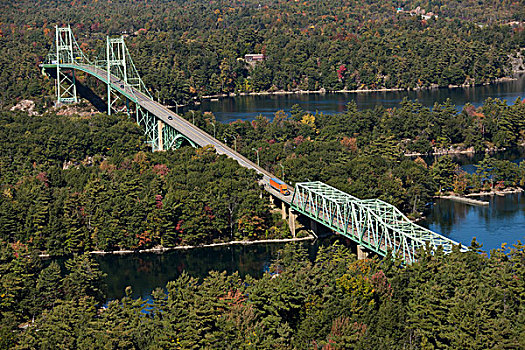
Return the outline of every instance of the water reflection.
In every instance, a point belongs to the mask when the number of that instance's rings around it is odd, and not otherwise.
[[[474,236],[478,241],[484,245],[483,249],[487,251],[500,247],[502,243],[515,244],[518,240],[525,241],[525,197],[522,193],[502,196],[489,196],[480,198],[490,202],[489,207],[474,206],[447,200],[437,200],[426,220],[422,225],[462,243],[468,246]]]
[[[239,271],[241,276],[251,275],[259,278],[269,266],[272,260],[276,258],[278,251],[283,248],[284,244],[258,244],[245,246],[240,245],[205,248],[197,248],[189,250],[180,250],[168,252],[161,254],[150,253],[127,255],[112,255],[96,256],[97,261],[104,272],[108,275],[107,280],[108,289],[107,291],[108,299],[123,298],[125,286],[132,286],[134,297],[148,298],[154,288],[165,286],[167,282],[176,279],[184,271],[195,277],[205,277],[211,270],[232,272]],[[309,249],[311,256],[315,255],[318,246],[304,243]]]
[[[307,94],[248,96],[240,96],[232,98],[224,98],[217,101],[204,100],[199,109],[213,112],[218,121],[226,123],[239,119],[246,120],[252,120],[258,115],[263,115],[272,119],[275,111],[282,109],[289,112],[294,104],[300,105],[302,109],[313,113],[317,111],[327,114],[332,114],[345,111],[347,103],[353,100],[361,110],[382,106],[386,108],[397,107],[402,100],[406,97],[411,100],[418,99],[423,105],[431,107],[436,103],[442,103],[449,99],[454,103],[459,111],[468,102],[476,106],[480,105],[489,97],[504,99],[513,104],[516,99],[525,97],[525,75],[521,75],[518,80],[485,86],[448,89],[449,88],[415,91],[398,91],[384,92],[348,93]]]
[[[475,165],[485,158],[485,153],[468,153],[466,154],[451,154],[449,155],[455,163],[457,163],[462,169],[468,173],[473,173],[477,171]],[[512,162],[519,163],[525,158],[525,147],[516,147],[518,148],[508,149],[508,150],[490,153],[490,156],[495,159],[502,160],[508,160]],[[429,166],[441,155],[430,155],[426,156],[422,157]],[[412,158],[416,158],[414,155]]]

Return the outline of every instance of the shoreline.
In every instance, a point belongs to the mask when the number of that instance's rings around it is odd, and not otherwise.
[[[485,153],[496,153],[508,150],[504,147],[497,149],[499,148],[487,148],[482,151],[475,151],[473,147],[468,147],[470,148],[464,149],[438,150],[434,152],[430,153],[421,153],[417,152],[411,153],[404,153],[404,156],[409,157],[437,156],[447,155],[468,154],[472,155],[478,153],[478,154]],[[514,147],[510,149],[513,149],[525,146],[521,143],[518,147]]]
[[[473,199],[472,197],[498,196],[504,196],[508,194],[515,194],[524,192],[524,189],[517,187],[519,188],[511,188],[504,190],[492,190],[489,192],[481,192],[471,193],[463,195],[449,195],[435,196],[432,198],[439,199],[447,199],[468,204],[475,205],[488,206],[490,202],[477,199]]]
[[[197,248],[206,248],[236,245],[249,245],[269,243],[283,243],[307,241],[316,239],[312,234],[306,237],[294,238],[272,239],[248,241],[234,241],[215,243],[196,245],[188,245],[172,247],[157,247],[139,250],[128,250],[106,251],[89,251],[88,253],[92,255],[124,255],[144,253],[153,253],[160,254],[171,251],[180,250],[189,250]],[[69,254],[61,255],[39,254],[39,258],[57,258],[71,255]]]
[[[488,201],[484,201],[475,199],[469,198],[465,196],[447,195],[449,196],[442,196],[437,198],[448,199],[457,202],[472,205],[485,206],[489,206],[490,203]]]
[[[224,98],[230,98],[242,96],[260,96],[283,95],[288,95],[327,94],[350,93],[390,92],[401,91],[418,91],[440,89],[471,88],[469,87],[484,86],[513,81],[519,79],[515,77],[502,77],[496,79],[492,82],[488,83],[455,85],[441,86],[433,85],[428,87],[408,88],[389,88],[367,89],[352,89],[350,90],[346,89],[329,91],[323,88],[316,90],[297,90],[289,91],[283,90],[273,91],[247,92],[235,93],[235,92],[210,95],[205,95],[199,98],[194,96],[193,100],[214,100]]]
[[[488,196],[492,196],[496,195],[499,196],[503,196],[507,194],[511,194],[522,193],[524,190],[521,188],[511,188],[507,190],[492,190],[489,192],[481,192],[466,194],[465,197],[475,197]]]
[[[472,154],[479,153],[473,150],[451,150],[449,151],[438,151],[430,153],[421,153],[417,152],[413,153],[404,153],[404,156],[409,157],[419,157],[428,156],[441,155],[468,154]],[[483,152],[488,153],[494,151],[492,150],[487,149]]]
[[[227,93],[212,95],[206,95],[199,98],[202,100],[212,100],[222,98],[230,98],[242,96],[259,96],[282,95],[292,95],[321,94],[344,93],[354,93],[381,92],[404,91],[407,89],[399,88],[381,88],[379,89],[367,89],[345,90],[347,89],[340,90],[328,91],[324,89],[316,90],[303,90],[287,91],[283,90],[273,91],[251,92],[231,93]]]

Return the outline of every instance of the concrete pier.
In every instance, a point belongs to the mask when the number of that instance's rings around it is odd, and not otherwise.
[[[357,256],[358,260],[362,260],[368,258],[369,253],[366,251],[364,247],[358,244],[357,247]]]
[[[286,206],[284,202],[281,202],[281,212],[282,220],[286,220],[287,218],[287,210]]]
[[[449,199],[458,202],[473,205],[484,206],[488,206],[489,202],[460,196],[444,196],[438,198]]]
[[[163,133],[164,123],[159,118],[158,123],[158,151],[162,151],[164,150],[163,143]]]
[[[271,195],[269,197],[270,201],[270,205],[273,209],[275,206],[275,200],[273,196]]]
[[[290,207],[289,209],[288,221],[290,232],[292,233],[292,237],[295,238],[296,236],[296,222],[297,214],[294,214],[292,209]]]

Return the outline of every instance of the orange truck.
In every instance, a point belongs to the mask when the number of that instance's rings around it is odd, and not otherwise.
[[[287,189],[287,185],[282,181],[276,178],[270,178],[269,183],[271,187],[278,191],[282,194],[286,196],[290,195],[290,191]]]

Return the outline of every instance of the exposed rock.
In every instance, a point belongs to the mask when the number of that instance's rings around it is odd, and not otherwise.
[[[521,48],[516,54],[517,55],[509,55],[509,60],[512,68],[512,72],[515,73],[525,73],[525,48]]]
[[[81,165],[85,167],[89,167],[94,165],[95,161],[93,157],[91,156],[86,156],[84,160],[78,161],[79,160],[74,160],[64,161],[62,169],[65,170],[72,168],[79,168],[80,166]],[[106,158],[102,158],[103,161]]]
[[[56,110],[56,114],[62,116],[71,116],[76,115],[82,117],[87,117],[92,116],[98,113],[98,112],[93,109],[95,108],[90,107],[90,108],[82,106],[81,104],[72,104],[70,105],[65,105],[59,106],[61,107]]]
[[[14,111],[18,110],[27,112],[29,116],[36,116],[40,114],[34,110],[35,108],[35,102],[31,100],[21,100],[21,101],[9,110]]]

